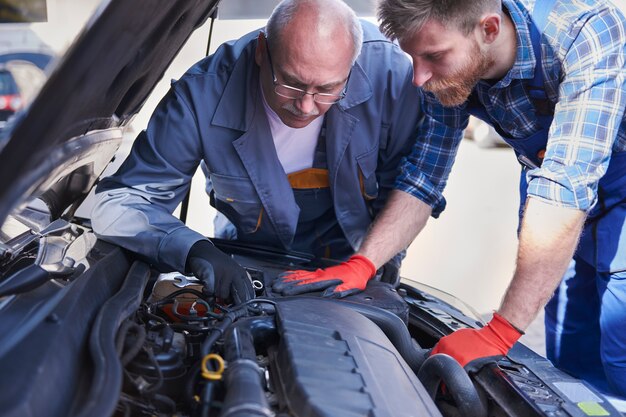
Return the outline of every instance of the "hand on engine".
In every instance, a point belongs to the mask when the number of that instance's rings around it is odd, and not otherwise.
[[[443,353],[451,356],[455,359],[464,367],[471,362],[478,359],[493,360],[497,360],[506,355],[516,341],[520,338],[523,333],[518,330],[505,319],[497,313],[494,313],[492,320],[482,328],[478,329],[462,329],[442,338],[432,350],[431,355],[439,353]]]
[[[231,301],[235,304],[240,304],[249,300],[255,297],[254,291],[251,280],[244,268],[242,267],[230,257],[218,249],[211,243],[205,240],[202,240],[195,243],[189,251],[186,262],[186,272],[191,273],[203,283],[206,292],[219,298],[226,301]]]
[[[347,261],[335,266],[324,269],[319,269],[315,271],[309,271],[299,270],[286,272],[280,275],[273,285],[273,290],[284,295],[293,295],[324,290],[323,296],[330,297],[341,298],[364,290],[368,281],[375,275],[376,271],[375,265],[366,257],[361,255],[352,255]]]

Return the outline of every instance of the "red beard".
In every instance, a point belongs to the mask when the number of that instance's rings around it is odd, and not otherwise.
[[[475,42],[471,52],[468,56],[467,62],[465,63],[451,75],[439,80],[431,80],[425,83],[423,87],[425,91],[432,92],[442,105],[449,107],[453,107],[463,104],[469,97],[473,89],[483,76],[494,64],[494,60],[482,52],[476,42]]]

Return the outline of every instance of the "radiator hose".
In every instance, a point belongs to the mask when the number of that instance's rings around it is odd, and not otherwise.
[[[418,377],[427,391],[431,398],[435,399],[439,385],[444,383],[448,392],[450,393],[458,409],[458,415],[466,417],[487,417],[487,407],[485,399],[480,396],[476,388],[467,373],[455,359],[448,355],[444,354],[436,354],[429,357],[425,360],[418,373]]]
[[[435,399],[439,384],[443,381],[458,407],[460,416],[473,417],[487,417],[486,401],[481,397],[469,376],[456,360],[449,356],[440,354],[430,356],[430,350],[421,348],[411,337],[407,328],[399,317],[392,313],[382,309],[356,303],[337,301],[371,320],[382,330],[417,376],[425,387],[431,398]]]
[[[375,323],[386,335],[403,358],[411,368],[416,375],[420,368],[428,356],[429,350],[423,349],[412,339],[404,322],[397,316],[389,311],[367,305],[349,302],[336,301],[363,315]]]

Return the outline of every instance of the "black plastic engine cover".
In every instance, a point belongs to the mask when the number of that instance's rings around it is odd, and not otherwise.
[[[330,300],[307,298],[282,299],[277,306],[277,324],[280,340],[279,347],[271,352],[270,372],[281,404],[295,417],[354,417],[359,416],[378,417],[441,416],[439,411],[415,375],[382,331],[369,319],[341,304]]]
[[[338,300],[345,302],[352,302],[369,306],[383,309],[395,314],[406,324],[408,323],[409,311],[409,306],[402,298],[391,284],[370,279],[365,290]]]

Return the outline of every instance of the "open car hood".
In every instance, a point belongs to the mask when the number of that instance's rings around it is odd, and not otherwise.
[[[8,214],[22,210],[28,202],[47,194],[42,200],[49,208],[51,221],[85,197],[121,143],[121,127],[125,126],[139,110],[179,50],[194,30],[203,24],[216,8],[220,0],[170,0],[156,2],[152,0],[112,0],[102,4],[64,56],[60,60],[35,100],[0,136],[0,224],[4,224]],[[51,191],[55,184],[60,184],[57,191]]]

